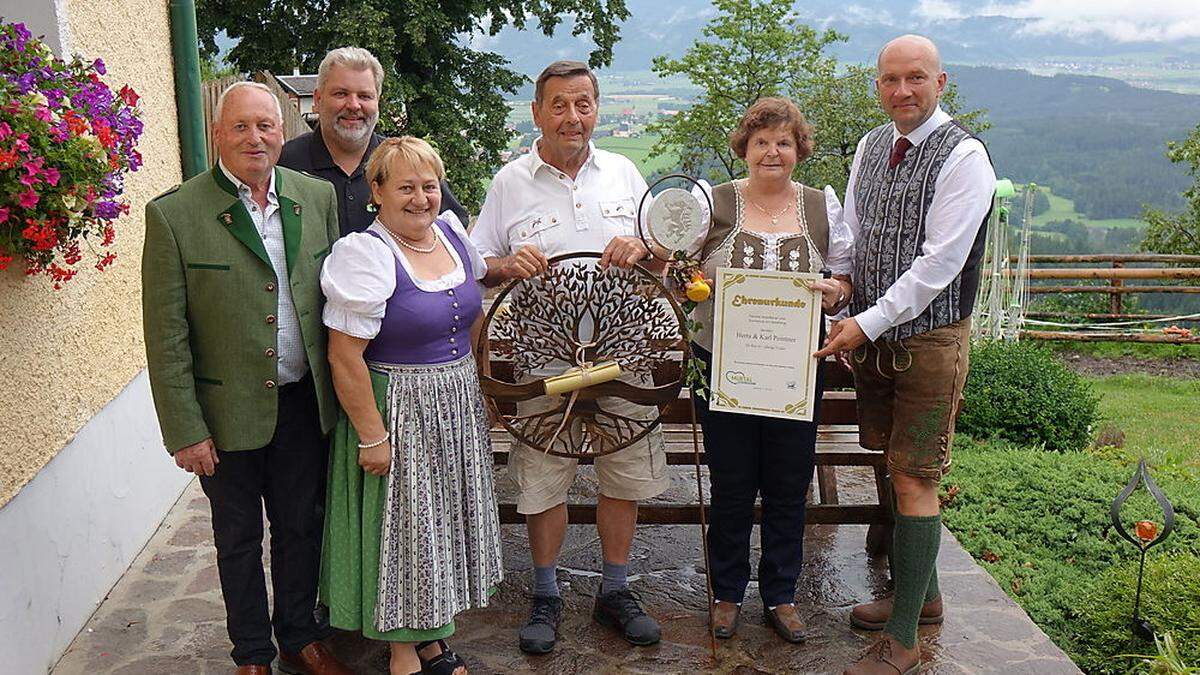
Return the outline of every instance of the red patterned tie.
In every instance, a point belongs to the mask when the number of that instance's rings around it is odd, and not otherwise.
[[[907,137],[901,136],[895,143],[889,159],[889,169],[893,169],[902,162],[907,152],[913,145]]]

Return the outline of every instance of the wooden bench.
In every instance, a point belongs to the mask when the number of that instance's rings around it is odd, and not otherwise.
[[[810,524],[868,524],[867,549],[871,555],[887,552],[893,516],[889,507],[891,486],[883,453],[862,448],[858,443],[856,406],[851,373],[835,362],[825,364],[825,391],[821,405],[816,455],[817,500],[806,508],[806,522]],[[677,400],[667,407],[663,419],[668,466],[693,466],[696,460],[692,444],[690,400],[686,388]],[[872,467],[878,502],[866,504],[840,504],[836,468],[848,466]],[[645,503],[639,506],[639,524],[698,524],[700,517],[699,504],[677,504]],[[494,461],[496,465],[507,465],[511,437],[498,424],[493,430]],[[568,504],[569,521],[576,524],[593,524],[596,517],[595,504]],[[503,524],[524,523],[524,517],[517,512],[515,503],[501,503],[500,518]],[[511,363],[493,359],[491,366],[494,376],[504,379],[511,377]],[[654,375],[657,381],[668,381],[678,375],[677,364],[670,364]],[[701,444],[699,463],[706,464],[705,452]],[[760,522],[760,507],[756,506],[755,521]],[[583,458],[581,464],[592,464],[591,458]]]

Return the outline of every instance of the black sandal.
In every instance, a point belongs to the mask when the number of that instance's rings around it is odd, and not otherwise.
[[[453,675],[458,669],[467,667],[465,660],[450,649],[444,639],[422,642],[416,645],[415,649],[422,664],[422,675]],[[442,651],[428,661],[420,657],[420,652],[424,649],[436,643]]]

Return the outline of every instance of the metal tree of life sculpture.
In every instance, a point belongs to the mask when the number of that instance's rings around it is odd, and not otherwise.
[[[679,395],[683,383],[679,368],[669,364],[690,357],[682,310],[656,276],[640,267],[624,270],[612,267],[603,270],[597,265],[598,253],[577,253],[551,257],[548,271],[537,277],[509,282],[496,297],[481,329],[478,348],[491,357],[492,374],[480,376],[482,389],[499,422],[517,441],[539,451],[566,457],[596,457],[621,450],[646,437],[661,421],[662,413]]]

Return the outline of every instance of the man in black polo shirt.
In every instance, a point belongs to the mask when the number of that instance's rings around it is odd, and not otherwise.
[[[295,170],[303,171],[331,182],[335,187],[339,210],[339,226],[342,235],[366,229],[374,219],[374,213],[368,210],[370,187],[365,178],[364,169],[371,154],[383,139],[374,132],[379,116],[379,101],[384,75],[381,65],[368,50],[347,46],[331,51],[325,56],[318,69],[318,83],[313,97],[319,123],[317,130],[290,140],[284,146],[278,165]],[[441,187],[443,211],[452,211],[466,228],[468,214],[451,193],[448,184],[443,180]]]

